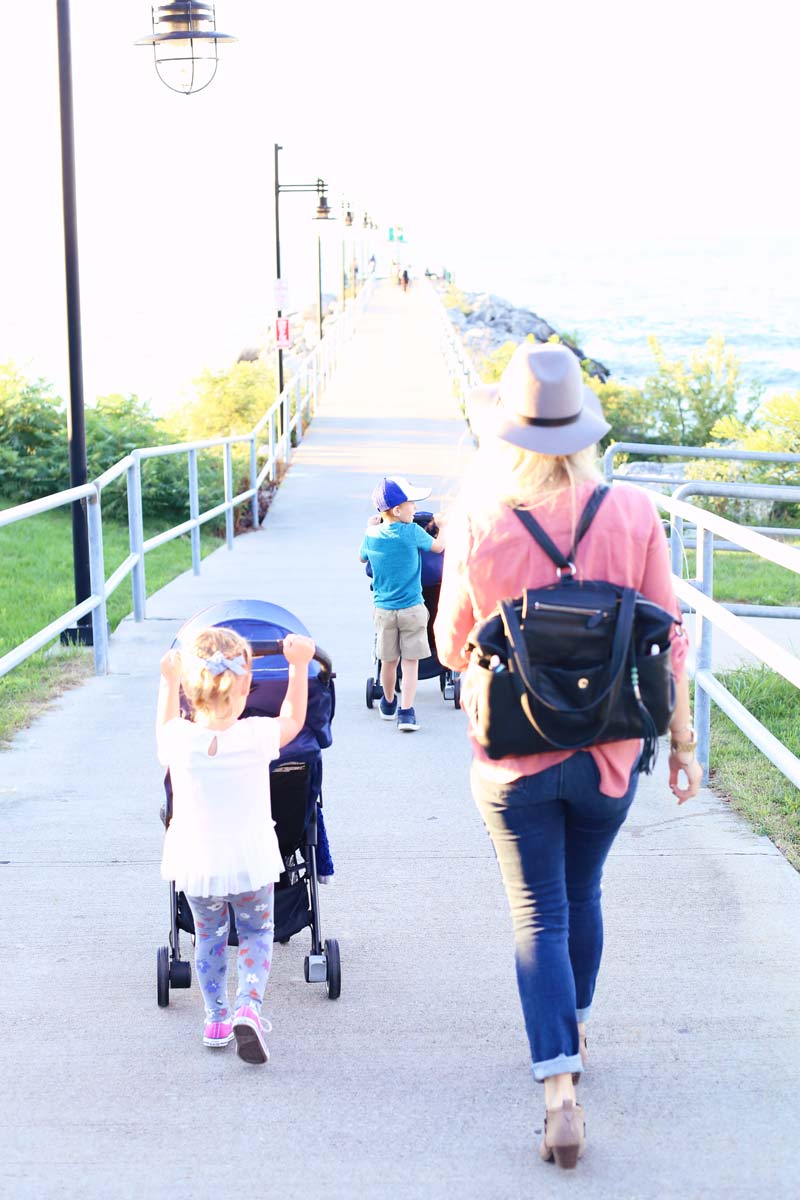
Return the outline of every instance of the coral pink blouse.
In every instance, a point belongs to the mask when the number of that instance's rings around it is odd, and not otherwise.
[[[460,672],[468,667],[466,643],[474,624],[493,614],[500,600],[520,595],[524,590],[556,582],[554,564],[509,508],[500,506],[490,511],[456,514],[447,528],[442,583],[434,631],[437,655],[442,664]],[[681,619],[674,591],[666,538],[653,499],[643,490],[625,483],[613,485],[576,552],[577,579],[598,579],[634,588]],[[608,796],[623,796],[641,745],[639,739],[601,744],[589,749],[599,770],[601,791]],[[469,731],[474,759],[485,776],[499,783],[538,773],[568,758],[573,751],[555,751],[491,761]],[[530,509],[560,550],[568,551],[573,537],[573,507],[567,493]],[[684,673],[688,643],[681,625],[673,629],[672,660],[676,678]],[[575,515],[579,515],[596,484],[586,481],[576,489]]]

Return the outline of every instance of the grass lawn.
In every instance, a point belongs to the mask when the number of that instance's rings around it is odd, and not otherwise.
[[[74,605],[71,517],[69,509],[51,511],[0,529],[0,655],[5,654]],[[74,648],[54,654],[43,649],[0,679],[0,745],[35,718],[49,700],[93,673],[93,660],[91,650]],[[155,549],[146,556],[147,594],[151,594],[191,566],[190,538],[183,536]],[[107,578],[129,553],[127,525],[104,522],[104,557]],[[132,609],[130,581],[126,579],[108,601],[108,617],[112,630]],[[201,529],[201,552],[204,556],[222,544],[219,538]],[[158,526],[145,527],[145,538],[158,533]]]
[[[800,792],[753,745],[725,714],[712,703],[710,782],[714,790],[728,799],[734,809],[743,815],[758,833],[768,836],[782,851],[793,865],[800,871]],[[767,667],[742,667],[720,676],[723,683],[740,702],[795,755],[800,756],[800,696],[794,686]]]
[[[783,606],[800,606],[800,575],[750,554],[733,551],[717,551],[714,556],[714,599],[722,602],[759,604]],[[695,569],[695,553],[692,549],[687,554],[689,578],[693,578]]]

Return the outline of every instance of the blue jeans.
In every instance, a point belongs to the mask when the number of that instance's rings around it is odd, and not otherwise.
[[[517,981],[536,1079],[582,1070],[577,1024],[588,1019],[602,954],[603,938],[601,883],[603,865],[635,795],[639,775],[633,771],[626,794],[615,799],[600,793],[598,770],[589,752],[577,752],[561,763],[535,775],[521,777],[510,783],[491,783],[473,766],[471,780],[473,795],[493,842],[511,912],[515,938]]]

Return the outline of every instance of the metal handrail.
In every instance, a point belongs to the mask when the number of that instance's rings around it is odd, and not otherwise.
[[[456,331],[441,297],[428,278],[423,278],[420,282],[430,301],[432,310],[440,328],[441,338],[440,346],[451,381],[454,393],[463,409],[470,390],[480,385],[482,381],[471,355]]]
[[[750,740],[795,786],[800,787],[800,758],[794,755],[741,704],[714,674],[712,668],[713,629],[718,626],[738,645],[800,689],[800,658],[764,634],[713,598],[713,564],[714,536],[719,535],[746,550],[800,576],[800,549],[787,546],[753,530],[679,499],[648,491],[658,506],[669,513],[673,532],[677,522],[689,521],[697,527],[698,579],[692,580],[681,579],[682,560],[678,557],[678,568],[673,577],[676,594],[697,617],[696,650],[690,669],[695,683],[694,718],[698,742],[697,755],[703,769],[704,782],[708,781],[710,739],[710,705],[712,698]],[[679,536],[673,535],[674,546]]]
[[[91,595],[0,658],[0,678],[87,615],[91,614],[95,671],[100,675],[108,672],[108,634],[106,599],[130,576],[135,620],[142,621],[146,616],[145,553],[188,532],[191,536],[193,574],[200,574],[201,560],[199,532],[201,525],[224,513],[226,520],[226,541],[229,549],[233,549],[233,509],[251,500],[253,528],[259,528],[258,491],[265,479],[277,480],[279,461],[289,462],[292,445],[302,442],[303,426],[311,420],[334,371],[345,339],[350,336],[374,289],[374,276],[367,277],[356,299],[330,328],[249,433],[133,450],[91,482],[0,511],[0,528],[76,501],[87,503]],[[179,454],[187,454],[190,518],[150,538],[144,539],[141,477],[142,461]],[[124,475],[127,483],[130,553],[106,580],[103,556],[102,491]],[[224,501],[203,512],[199,512],[197,462],[198,451],[222,448],[224,472]],[[233,495],[231,447],[248,443],[250,451],[250,487]],[[264,430],[269,434],[266,446],[258,444]],[[258,471],[258,456],[266,459]]]
[[[785,463],[800,463],[800,454],[781,454],[763,451],[748,451],[722,447],[678,447],[671,445],[624,442],[616,442],[605,451],[602,462],[603,471],[607,480],[621,478],[630,480],[630,476],[613,473],[613,458],[620,453],[634,453],[645,456],[697,458]]]

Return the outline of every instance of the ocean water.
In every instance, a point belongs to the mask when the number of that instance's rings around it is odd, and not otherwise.
[[[485,252],[474,246],[464,250],[454,266],[456,283],[466,291],[487,291],[535,312],[559,330],[576,334],[585,354],[605,364],[616,378],[639,385],[655,367],[647,336],[656,335],[669,356],[686,358],[715,334],[722,334],[741,362],[745,391],[758,384],[766,395],[800,388],[800,234],[796,237],[715,238],[607,243],[581,247],[561,244],[556,248],[534,242],[524,255],[513,249]]]

